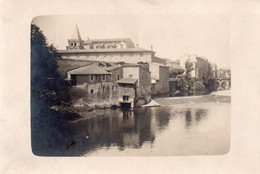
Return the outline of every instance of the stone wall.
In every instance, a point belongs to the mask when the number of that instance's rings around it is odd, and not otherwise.
[[[109,107],[113,105],[115,105],[119,106],[118,98],[119,98],[118,94],[119,88],[117,84],[112,82],[106,82],[104,83],[99,83],[82,86],[71,87],[69,91],[72,100],[72,104],[75,106],[80,105],[84,105],[104,107]]]
[[[111,75],[109,74],[99,75],[88,75],[84,74],[80,75],[72,75],[74,74],[70,75],[71,76],[75,76],[76,78],[76,80],[77,84],[75,85],[80,86],[86,84],[84,83],[91,84],[106,82],[111,82]],[[91,80],[91,76],[93,77],[93,80]],[[72,77],[71,79],[73,79]],[[103,79],[104,78],[106,79]]]
[[[136,89],[136,97],[135,106],[138,107],[142,105],[150,102],[151,98],[151,87],[150,72],[145,69],[140,67],[139,70],[139,82]]]

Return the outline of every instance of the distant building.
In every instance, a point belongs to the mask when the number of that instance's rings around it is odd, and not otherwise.
[[[150,62],[149,64],[149,68],[151,72],[151,89],[152,95],[158,95],[169,94],[169,67],[158,63]]]
[[[193,69],[191,73],[192,77],[198,79],[198,80],[202,80],[203,76],[206,78],[209,78],[211,73],[210,72],[210,63],[207,58],[203,57],[196,56],[194,57],[189,57],[187,61],[191,62],[193,66]]]
[[[166,61],[165,65],[169,66],[170,67],[177,65],[180,65],[180,60],[178,59],[179,60],[174,60],[166,59]]]
[[[94,39],[82,40],[80,33],[77,26],[76,27],[71,37],[68,41],[68,45],[66,50],[57,50],[61,55],[63,59],[83,60],[90,61],[118,62],[134,63],[143,62],[156,62],[160,63],[165,64],[165,60],[157,57],[155,57],[155,52],[151,50],[140,48],[138,44],[135,45],[131,39],[127,38],[105,39]]]

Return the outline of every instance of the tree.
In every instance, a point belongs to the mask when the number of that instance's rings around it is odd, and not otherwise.
[[[62,79],[57,71],[57,60],[60,56],[56,49],[53,45],[47,46],[46,38],[38,26],[31,24],[31,94],[32,100],[37,100],[37,101],[41,100],[46,101],[47,105],[51,105],[58,104],[61,99],[60,95],[63,91],[65,87]]]
[[[190,59],[190,57],[185,63],[185,68],[186,70],[185,74],[182,75],[179,80],[177,84],[177,86],[178,94],[182,96],[193,95],[194,93],[194,84],[191,77],[191,72],[194,68],[193,69],[193,65]]]
[[[186,74],[191,73],[192,70],[194,70],[193,65],[190,59],[190,57],[185,63]]]

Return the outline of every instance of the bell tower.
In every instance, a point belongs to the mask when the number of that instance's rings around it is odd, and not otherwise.
[[[76,25],[74,30],[70,39],[68,39],[68,45],[67,49],[84,49],[84,42],[81,38],[79,30],[77,25]]]

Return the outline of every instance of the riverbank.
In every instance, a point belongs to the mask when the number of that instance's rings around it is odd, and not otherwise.
[[[209,95],[193,96],[178,97],[174,97],[160,98],[154,99],[155,101],[156,102],[162,106],[167,106],[183,104],[201,103],[208,103],[212,102],[219,103],[231,103],[231,94],[230,90],[228,91],[218,91],[213,93]]]
[[[148,106],[146,107],[153,106],[166,106],[191,104],[200,103],[231,103],[231,92],[232,91],[228,90],[226,91],[216,91],[209,95],[191,96],[174,97],[170,97],[153,99],[153,100],[154,101],[149,104],[143,106],[143,107]],[[77,107],[73,106],[53,106],[49,109],[66,114],[76,114],[81,118],[85,119],[102,116],[105,116],[107,112],[112,109],[110,107],[84,106]]]
[[[83,118],[83,119],[97,117],[106,115],[105,114],[105,113],[113,109],[109,108],[99,108],[87,106],[76,107],[74,106],[52,106],[50,109],[55,111],[58,112],[65,114],[76,114],[80,117],[76,120]]]

